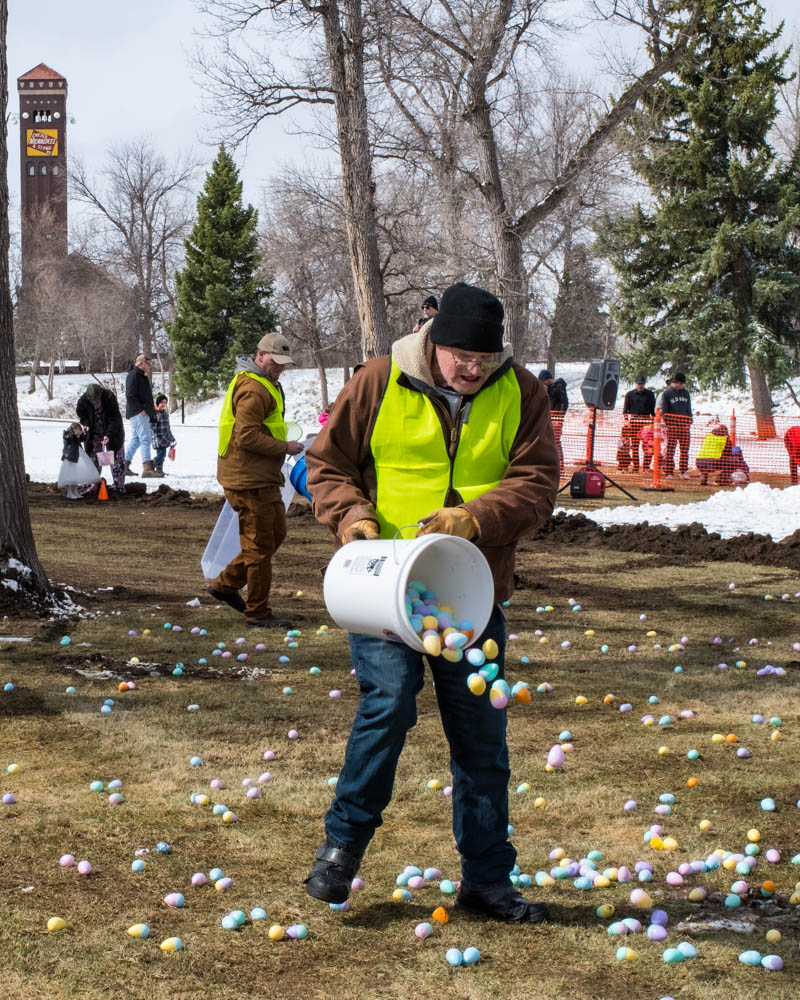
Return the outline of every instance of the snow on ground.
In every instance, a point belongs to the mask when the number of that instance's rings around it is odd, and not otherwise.
[[[724,539],[751,532],[771,535],[776,542],[800,529],[800,485],[781,489],[772,488],[762,483],[751,483],[745,487],[713,494],[705,501],[687,504],[639,504],[595,509],[583,512],[590,519],[600,524],[636,524],[646,521],[653,525],[662,525],[672,528],[696,522],[702,523],[709,532],[718,532]],[[573,509],[556,508],[568,514],[582,513]]]
[[[779,490],[754,482],[746,487],[712,494],[708,500],[693,504],[640,504],[598,509],[586,512],[591,519],[604,524],[638,523],[643,520],[672,527],[697,521],[726,538],[748,531],[770,534],[776,541],[800,528],[800,486]],[[17,377],[18,402],[22,425],[26,470],[34,481],[55,482],[59,471],[63,428],[74,416],[74,404],[94,377],[87,375],[55,376],[55,398],[49,402],[40,383],[35,394],[28,394],[28,377]],[[165,461],[165,479],[143,481],[153,490],[161,483],[194,493],[222,493],[216,478],[217,422],[221,406],[221,397],[201,404],[186,405],[186,423],[180,423],[180,409],[171,416],[173,432],[178,441],[176,461]],[[287,419],[300,424],[303,436],[318,431],[317,417],[322,406],[318,371],[299,369],[286,372],[280,379],[287,398]],[[728,414],[733,407],[750,410],[747,395],[734,393],[711,397],[693,394],[696,412]],[[559,365],[556,374],[566,380],[571,401],[582,404],[580,386],[588,366],[584,363]],[[105,386],[116,389],[124,412],[124,374],[98,376]],[[328,370],[329,397],[332,401],[342,386],[342,369]],[[797,413],[788,391],[778,401],[776,412]],[[154,391],[163,391],[159,375],[154,376]],[[133,460],[134,469],[142,468],[139,454]],[[621,383],[620,397],[632,386]],[[650,380],[653,388],[661,388],[656,380]],[[536,375],[540,366],[531,366]],[[800,383],[794,389],[800,395]],[[131,433],[126,426],[126,440]]]

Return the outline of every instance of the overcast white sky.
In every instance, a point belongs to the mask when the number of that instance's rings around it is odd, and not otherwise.
[[[204,144],[213,139],[213,123],[201,112],[202,96],[194,81],[187,54],[198,43],[194,33],[203,21],[190,0],[71,0],[11,0],[8,25],[9,111],[17,111],[16,78],[43,61],[68,79],[68,113],[77,120],[68,130],[69,154],[80,156],[92,169],[101,165],[108,146],[144,135],[151,136],[155,146],[169,156],[188,149],[210,161],[215,150]],[[310,144],[287,134],[290,122],[272,118],[249,144],[247,155],[236,153],[242,172],[245,198],[258,206],[262,184],[286,161],[314,152]],[[9,178],[12,200],[12,228],[17,228],[19,177],[18,124],[9,125]],[[798,23],[797,0],[762,0],[772,24],[784,18],[789,26]],[[585,47],[578,46],[577,68],[585,72]],[[564,43],[567,55],[573,42]]]

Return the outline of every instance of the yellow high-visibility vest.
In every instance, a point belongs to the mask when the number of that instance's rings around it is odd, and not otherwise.
[[[287,437],[287,425],[283,418],[283,397],[278,387],[269,379],[250,372],[240,372],[233,377],[229,384],[223,404],[219,425],[219,439],[218,454],[223,458],[227,452],[233,432],[235,417],[233,410],[232,399],[235,386],[238,380],[242,375],[254,379],[265,387],[275,401],[275,408],[262,423],[274,438],[285,441]]]
[[[704,438],[697,456],[698,459],[719,459],[723,453],[727,440],[727,435],[720,435],[709,433]]]
[[[383,538],[414,537],[418,521],[442,506],[451,487],[458,492],[464,502],[477,498],[497,486],[505,474],[521,417],[521,391],[515,373],[510,369],[494,383],[480,390],[473,399],[465,416],[463,410],[452,432],[455,448],[452,458],[440,418],[431,399],[423,393],[397,384],[401,369],[392,358],[388,383],[373,427],[370,443],[377,479],[376,511]]]

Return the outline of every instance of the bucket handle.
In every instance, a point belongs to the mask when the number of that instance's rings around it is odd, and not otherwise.
[[[417,522],[415,523],[399,527],[392,538],[393,547],[392,552],[393,558],[396,565],[399,565],[399,561],[396,555],[396,546],[395,544],[402,531],[407,528],[416,527],[420,527],[422,522]]]

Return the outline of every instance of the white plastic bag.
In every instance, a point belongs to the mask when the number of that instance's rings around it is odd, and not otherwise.
[[[77,486],[94,484],[99,482],[101,475],[83,448],[79,448],[77,461],[73,462],[65,460],[62,462],[58,480],[58,487],[63,488],[69,485]]]

